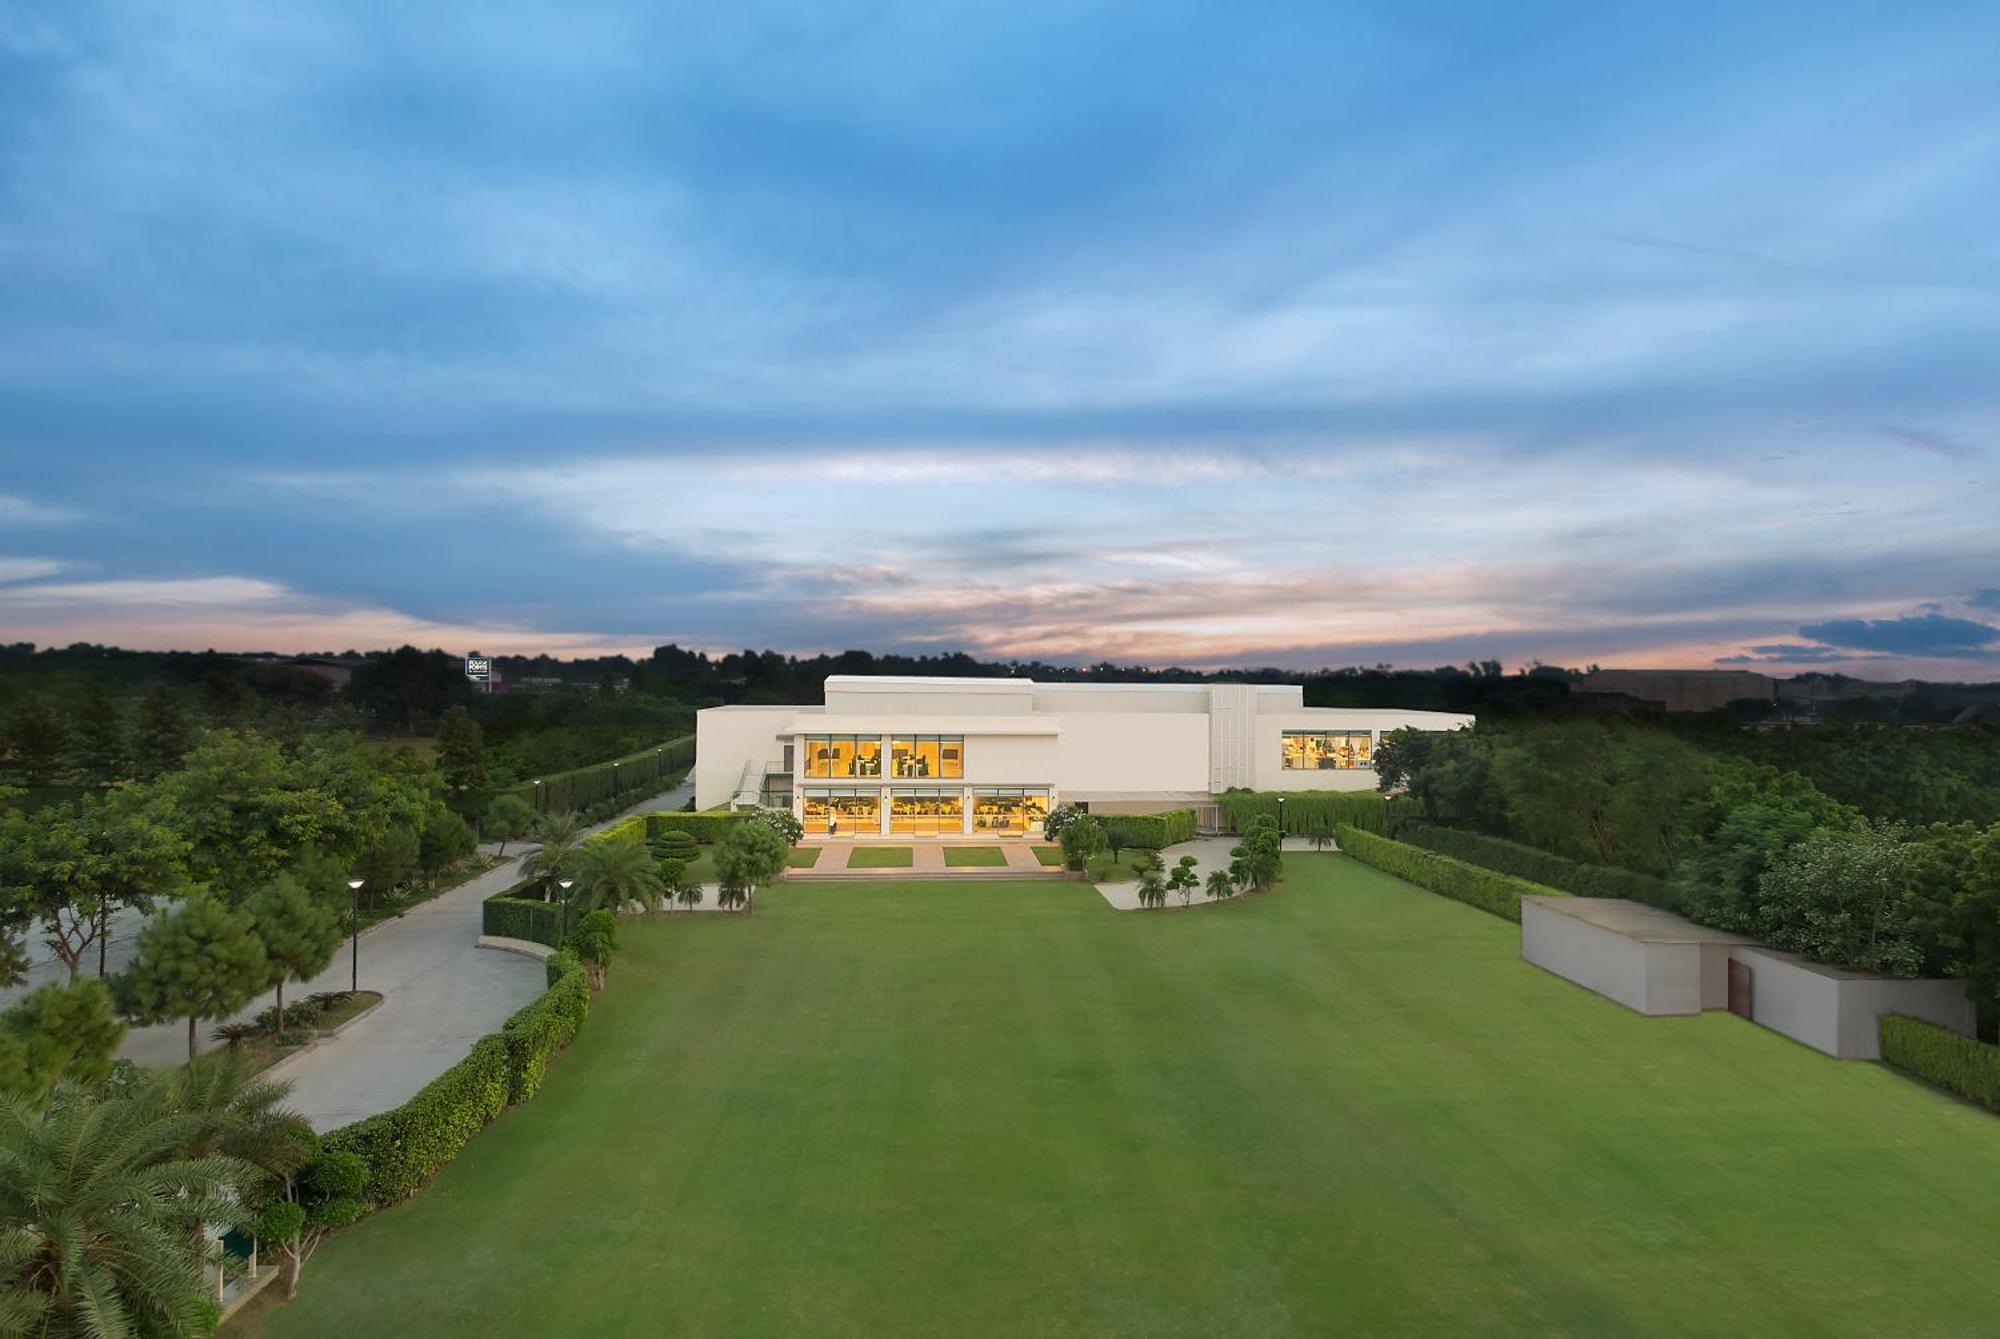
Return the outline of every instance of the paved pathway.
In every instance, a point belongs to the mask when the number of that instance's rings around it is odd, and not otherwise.
[[[1160,853],[1169,869],[1184,855],[1195,855],[1197,876],[1204,884],[1212,868],[1227,868],[1230,862],[1229,852],[1241,840],[1235,836],[1199,838],[1173,846]],[[1139,885],[1136,881],[1097,884],[1099,892],[1113,908],[1121,910],[1142,909],[1138,899]],[[1316,849],[1308,838],[1289,836],[1283,839],[1282,848],[1286,854],[1311,853]],[[1193,894],[1191,904],[1200,904],[1214,901],[1201,886]],[[1171,892],[1166,905],[1172,907],[1181,905],[1179,893]]]
[[[384,993],[382,1004],[331,1039],[274,1067],[273,1075],[293,1083],[291,1106],[322,1131],[398,1105],[465,1054],[475,1042],[545,990],[545,965],[515,954],[477,949],[483,899],[518,881],[520,862],[531,846],[518,846],[508,860],[474,879],[362,933],[360,948],[360,986]],[[146,1065],[177,1063],[185,1058],[185,1022],[129,1030],[120,1055]],[[344,944],[329,969],[313,980],[288,987],[288,999],[350,985],[349,949]],[[680,807],[692,790],[687,783],[631,807],[625,814]],[[275,994],[265,994],[234,1017],[245,1020],[272,1002]],[[212,1046],[207,1037],[221,1019],[201,1024],[202,1045]],[[589,829],[596,832],[626,814]]]

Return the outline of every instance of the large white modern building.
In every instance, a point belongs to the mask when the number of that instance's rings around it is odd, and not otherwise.
[[[794,809],[810,834],[1034,835],[1051,806],[1078,802],[1099,813],[1138,813],[1209,804],[1214,794],[1236,787],[1264,790],[1373,790],[1374,747],[1384,733],[1403,727],[1446,730],[1472,725],[1473,717],[1442,712],[1305,707],[1300,685],[1202,684],[1059,684],[1027,680],[838,676],[825,680],[824,706],[725,706],[697,713],[696,807],[775,805]]]

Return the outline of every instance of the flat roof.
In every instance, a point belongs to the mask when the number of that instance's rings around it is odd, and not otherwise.
[[[1641,942],[1676,943],[1719,943],[1753,945],[1757,942],[1746,936],[1699,925],[1671,912],[1626,899],[1587,898],[1563,896],[1524,895],[1521,901],[1548,911],[1571,917]]]
[[[1044,715],[963,715],[941,716],[887,715],[823,715],[802,716],[780,731],[780,735],[803,733],[878,735],[884,734],[974,736],[1054,736],[1062,733],[1056,717]]]

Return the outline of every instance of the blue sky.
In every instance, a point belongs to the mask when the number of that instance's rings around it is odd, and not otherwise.
[[[493,5],[0,3],[0,637],[302,650],[407,641],[485,651],[858,646],[1178,663],[1713,663],[2000,679],[2000,10],[1983,6],[910,5]]]

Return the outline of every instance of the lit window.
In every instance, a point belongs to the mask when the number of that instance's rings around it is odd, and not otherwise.
[[[897,789],[891,792],[890,826],[893,833],[918,835],[954,834],[963,831],[964,797],[962,792],[954,790]]]
[[[809,833],[838,835],[873,834],[880,830],[881,794],[873,788],[806,788],[802,798],[804,830]]]
[[[1022,835],[1038,832],[1049,811],[1049,792],[1045,789],[1021,788],[975,789],[972,796],[974,833]]]
[[[881,750],[879,737],[842,735],[838,736],[805,736],[805,776],[813,778],[875,777],[881,775]]]
[[[899,779],[933,778],[958,779],[964,776],[964,740],[962,736],[921,735],[893,739],[891,749],[891,773]]]
[[[1372,768],[1372,734],[1367,731],[1345,731],[1325,732],[1285,731],[1283,735],[1283,770],[1347,770]]]

